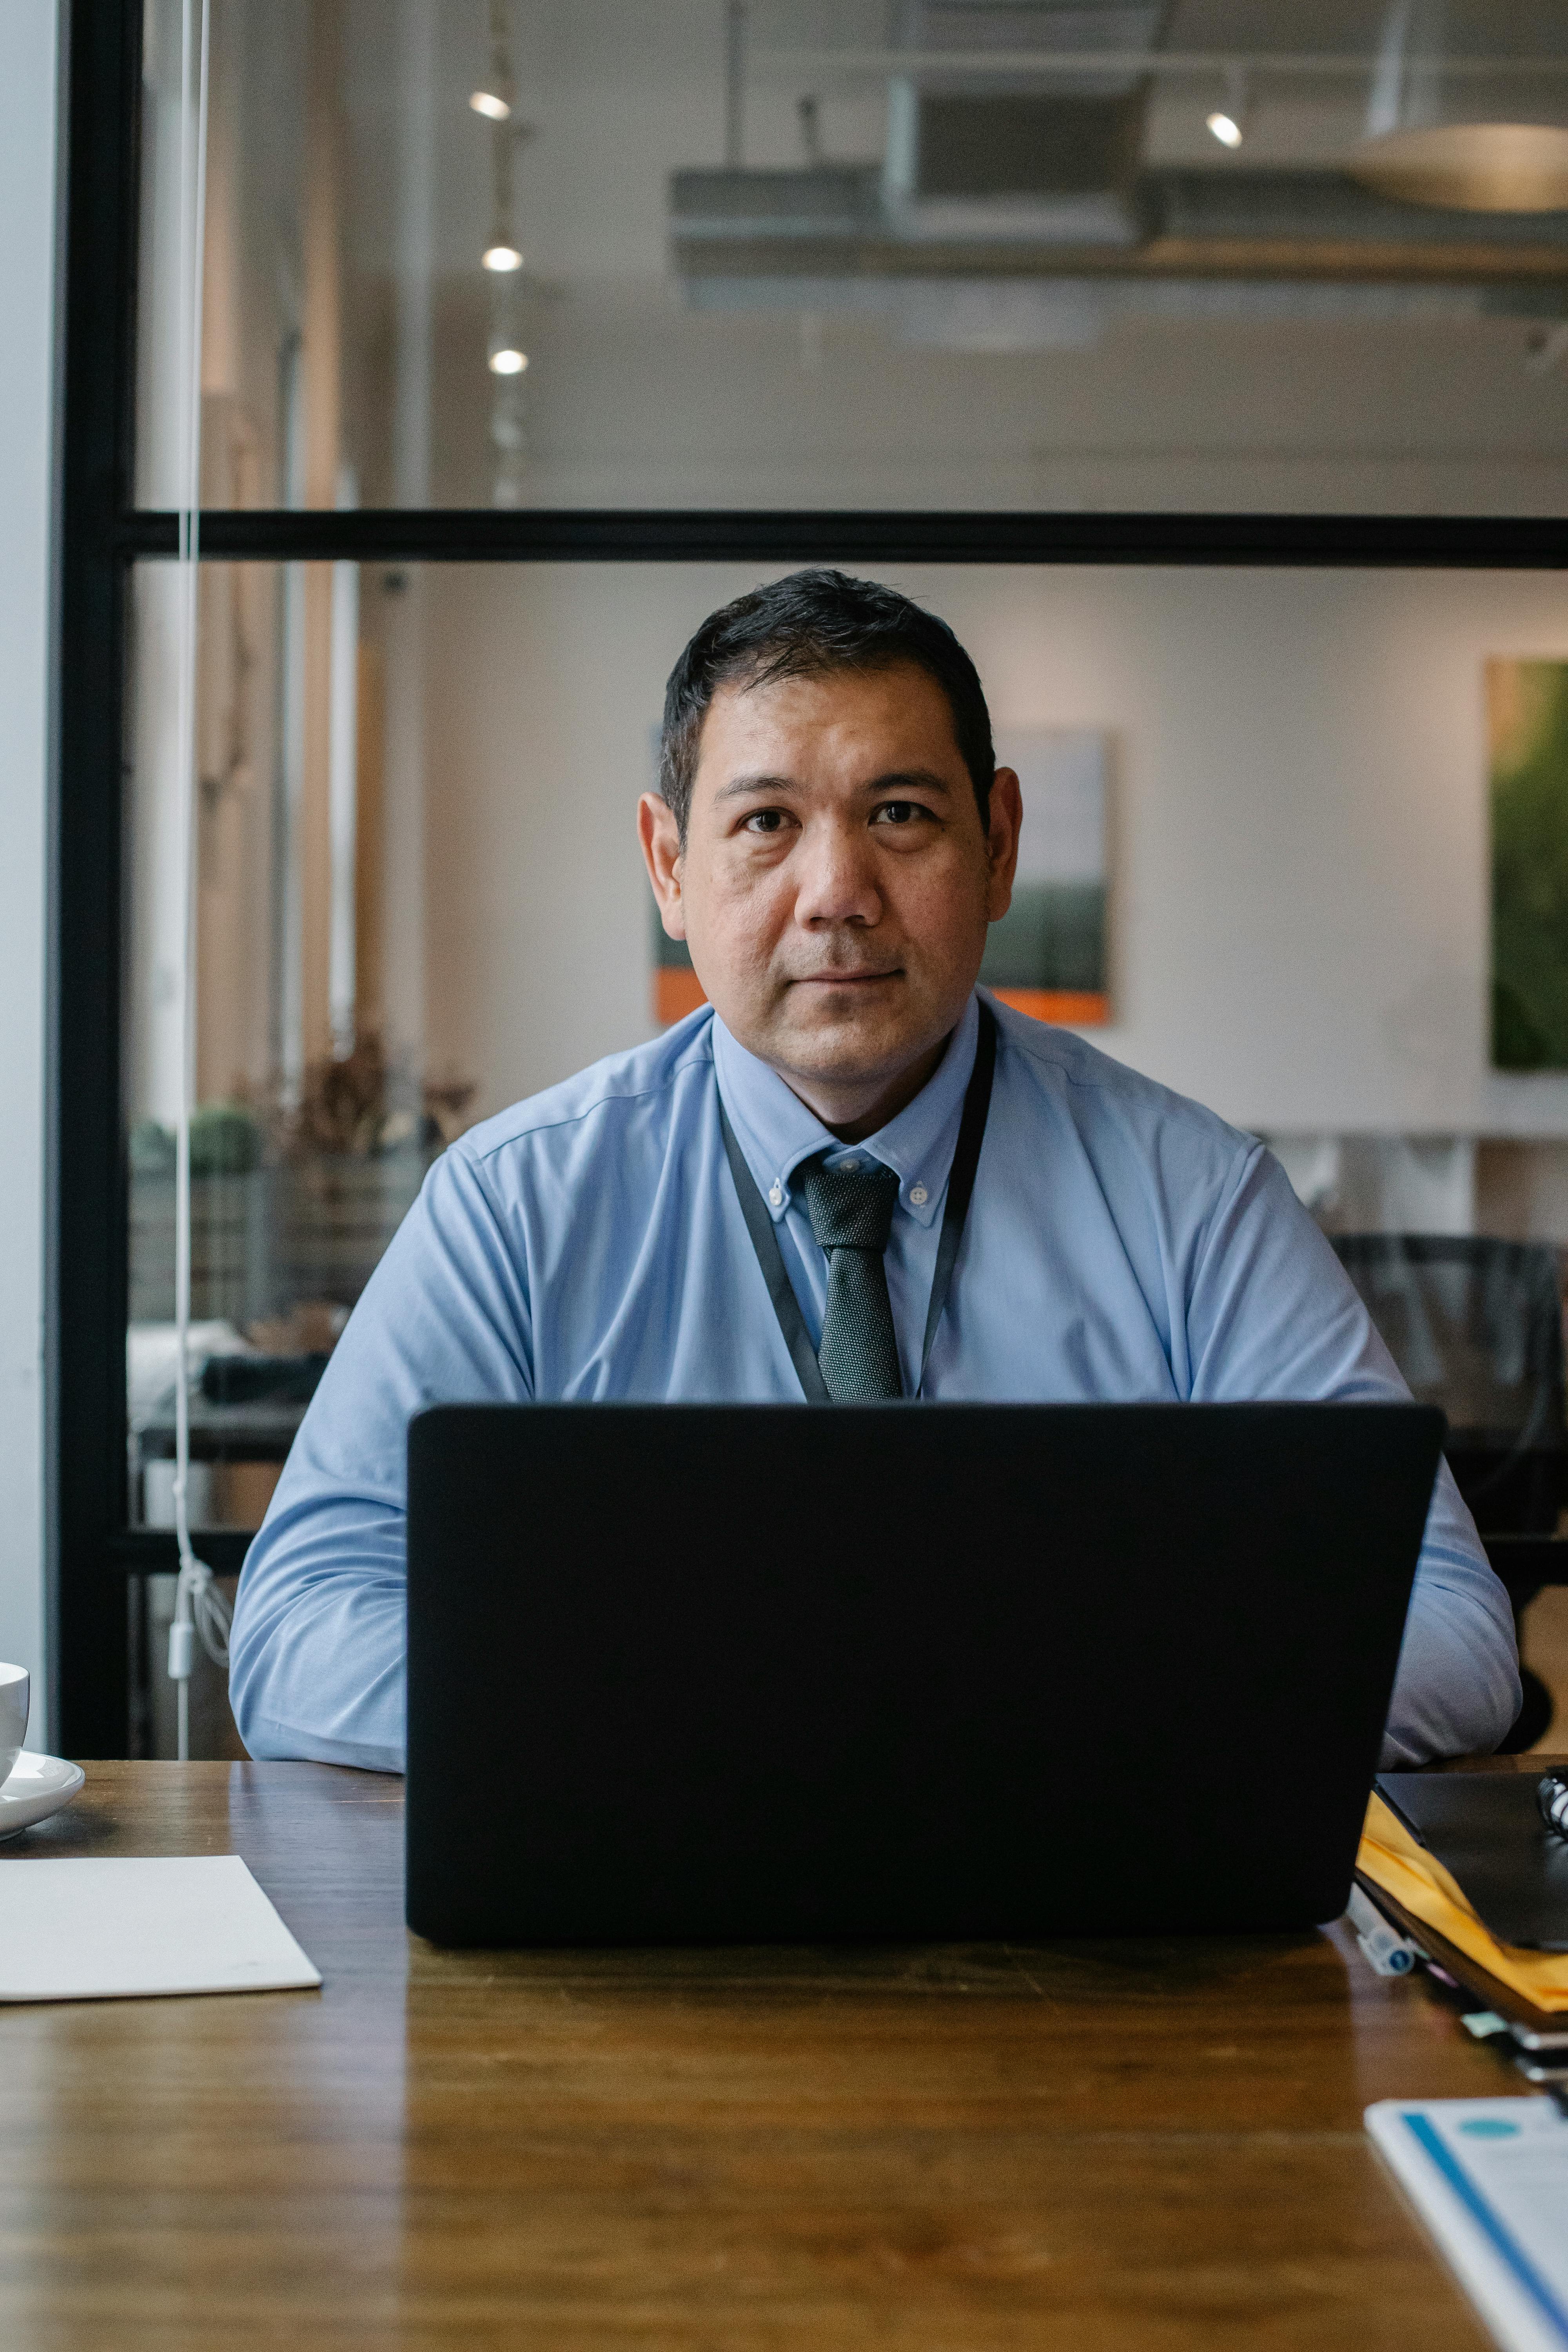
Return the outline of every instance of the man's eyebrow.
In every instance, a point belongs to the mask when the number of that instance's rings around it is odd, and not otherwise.
[[[862,789],[868,796],[900,788],[916,790],[951,797],[953,788],[950,782],[938,772],[921,769],[892,772],[878,778]]]
[[[799,787],[795,781],[786,776],[766,773],[739,774],[715,793],[715,801],[725,801],[762,791],[788,793],[797,791]]]
[[[858,789],[868,799],[899,789],[917,790],[951,798],[953,788],[949,781],[935,772],[917,769],[890,772],[871,780]],[[790,795],[803,789],[797,781],[787,776],[766,773],[738,774],[716,792],[715,802],[722,802],[763,792]]]

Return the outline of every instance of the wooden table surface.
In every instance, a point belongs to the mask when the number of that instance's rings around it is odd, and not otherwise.
[[[1487,2341],[1365,2142],[1362,2109],[1385,2095],[1495,2095],[1525,2088],[1418,1982],[1374,1978],[1344,1927],[1299,1937],[850,1951],[444,1954],[406,1935],[401,1917],[402,1783],[314,1765],[95,1763],[71,1811],[0,1850],[0,1868],[53,1854],[242,1853],[326,1979],[321,1991],[0,2009],[0,2342],[7,2352],[187,2352],[207,2347],[1269,2347],[1472,2352]]]

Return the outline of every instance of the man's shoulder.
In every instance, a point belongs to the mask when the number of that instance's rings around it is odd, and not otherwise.
[[[604,1059],[469,1129],[453,1149],[475,1163],[491,1162],[553,1135],[598,1129],[622,1136],[629,1126],[641,1123],[656,1129],[674,1116],[680,1093],[694,1081],[700,1085],[712,1066],[710,1009],[705,1005],[655,1039]]]
[[[1257,1139],[1232,1126],[1213,1110],[1121,1062],[1072,1032],[1049,1025],[998,1003],[993,1005],[1006,1047],[1013,1053],[1026,1086],[1054,1097],[1075,1125],[1083,1130],[1099,1127],[1165,1151],[1177,1143],[1202,1156],[1227,1164],[1258,1150]]]

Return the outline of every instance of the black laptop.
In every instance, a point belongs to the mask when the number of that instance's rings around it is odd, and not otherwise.
[[[407,1921],[441,1944],[531,1946],[1031,1938],[1073,1934],[1294,1928],[1339,1915],[1348,1891],[1439,1453],[1442,1416],[1417,1405],[1020,1406],[902,1404],[858,1406],[440,1406],[416,1419],[409,1435]]]

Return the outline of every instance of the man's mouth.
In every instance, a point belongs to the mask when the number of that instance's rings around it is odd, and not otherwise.
[[[826,988],[864,986],[901,977],[900,966],[861,970],[829,971],[796,976],[792,985]]]

